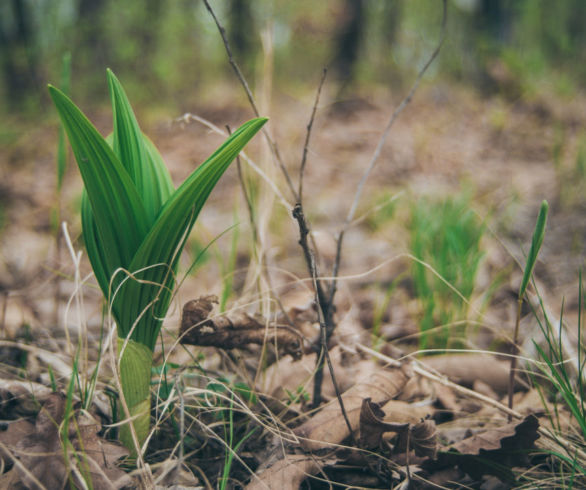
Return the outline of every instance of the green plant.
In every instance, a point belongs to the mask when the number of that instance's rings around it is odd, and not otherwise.
[[[225,446],[224,463],[218,482],[218,488],[225,489],[228,483],[234,460],[241,446],[257,431],[257,427],[250,428],[247,416],[235,421],[235,416],[244,406],[259,403],[256,393],[245,383],[237,381],[232,381],[225,377],[220,376],[207,384],[206,388],[208,392],[204,397],[215,409],[215,418],[223,430],[223,438]]]
[[[82,206],[82,225],[86,249],[97,280],[106,298],[117,327],[120,380],[125,403],[134,422],[121,426],[120,439],[132,451],[146,439],[150,424],[150,388],[152,351],[171,300],[180,253],[205,201],[220,177],[244,146],[266,122],[266,118],[256,118],[246,123],[235,132],[175,190],[168,171],[158,151],[140,129],[124,90],[112,72],[108,70],[108,81],[113,110],[114,127],[112,137],[106,140],[68,97],[56,88],[49,86],[50,93],[66,131],[84,182],[85,190]]]
[[[469,200],[465,197],[447,199],[440,202],[430,199],[420,199],[412,209],[410,229],[411,235],[411,252],[418,260],[413,263],[413,276],[416,295],[420,298],[423,309],[423,315],[421,323],[420,349],[457,347],[465,326],[456,330],[450,330],[449,324],[459,317],[465,316],[468,301],[473,293],[477,269],[483,254],[480,248],[480,241],[484,231],[484,225],[469,207]],[[441,325],[440,329],[435,329],[434,325]],[[462,296],[457,297],[455,290]]]
[[[576,358],[569,359],[565,353],[564,344],[567,340],[563,334],[564,311],[562,306],[557,329],[552,324],[542,299],[538,292],[540,311],[532,310],[545,340],[545,344],[541,345],[533,339],[533,344],[537,352],[538,357],[536,365],[540,372],[547,381],[550,395],[552,399],[563,404],[575,422],[576,431],[569,438],[574,445],[575,451],[570,447],[566,447],[564,452],[550,450],[550,454],[556,458],[561,463],[560,472],[563,477],[566,470],[564,466],[569,470],[569,484],[563,486],[570,489],[575,484],[583,485],[586,478],[586,461],[578,455],[586,445],[586,401],[584,397],[584,381],[586,362],[582,340],[582,322],[584,293],[581,272],[579,278],[578,324],[577,333]],[[546,396],[542,395],[543,405],[554,427],[560,428],[558,417],[560,410],[556,406],[552,415],[546,401]]]
[[[508,391],[508,402],[509,408],[513,409],[513,391],[517,357],[517,345],[523,300],[534,269],[538,254],[544,239],[548,210],[548,204],[546,200],[542,201],[534,230],[530,250],[527,259],[521,284],[518,292],[517,301],[517,309],[516,320],[513,338],[513,347],[514,351],[511,360]]]

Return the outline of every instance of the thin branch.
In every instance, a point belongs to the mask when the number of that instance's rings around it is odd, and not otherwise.
[[[447,0],[443,0],[443,10],[440,39],[437,46],[428,60],[418,74],[408,94],[399,105],[392,114],[372,156],[368,166],[363,175],[358,185],[354,199],[346,220],[348,222],[352,222],[365,184],[381,154],[382,148],[388,136],[393,125],[400,114],[411,101],[422,79],[429,67],[437,57],[445,40],[447,19]]]
[[[307,263],[308,262],[315,293],[315,299],[320,327],[321,350],[318,359],[314,382],[314,391],[312,403],[315,408],[321,403],[321,381],[323,378],[323,365],[324,357],[327,363],[341,411],[350,434],[352,438],[354,437],[352,427],[348,418],[339,388],[335,377],[334,370],[329,354],[328,345],[329,336],[328,334],[331,330],[328,326],[328,316],[331,319],[329,312],[324,312],[323,309],[325,297],[322,287],[317,278],[319,277],[314,256],[308,244],[307,239],[309,232],[301,204],[298,202],[293,211],[293,217],[298,221],[300,232],[300,238],[299,242],[304,252]],[[319,376],[320,382],[316,382]],[[357,447],[355,440],[353,445]]]
[[[228,57],[229,62],[235,72],[237,77],[244,88],[250,104],[257,118],[260,116],[256,103],[248,84],[241,71],[238,65],[235,61],[226,35],[226,31],[215,14],[208,1],[209,0],[203,0],[206,8],[212,17],[221,35]]]
[[[444,42],[446,36],[447,14],[447,0],[443,0],[441,31],[439,42],[428,60],[419,72],[408,94],[394,111],[391,116],[381,136],[369,163],[359,183],[344,226],[338,235],[336,255],[332,272],[333,280],[330,287],[328,303],[333,303],[337,287],[337,278],[339,271],[343,241],[346,230],[354,218],[363,189],[365,184],[380,156],[384,144],[388,136],[393,125],[400,114],[411,101],[422,79],[429,67],[437,57]]]
[[[304,172],[306,164],[310,138],[315,117],[321,93],[327,74],[327,69],[324,68],[319,84],[310,119],[307,128],[305,141],[303,151],[299,174],[299,185],[297,194],[299,203],[303,203],[303,182]]]
[[[225,29],[220,22],[211,6],[207,0],[203,0],[206,8],[212,17],[220,33],[226,51],[228,56],[228,60],[244,90],[255,115],[258,117],[260,116],[253,94],[246,80],[234,58],[227,38]],[[289,174],[284,164],[277,146],[269,134],[267,130],[263,127],[261,131],[265,137],[274,156],[286,180],[288,186],[291,192],[294,197],[295,201],[300,201]]]

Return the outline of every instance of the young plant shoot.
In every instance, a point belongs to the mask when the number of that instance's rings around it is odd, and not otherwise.
[[[157,149],[141,131],[123,88],[112,72],[108,70],[107,75],[114,119],[112,138],[105,139],[67,96],[55,87],[49,86],[49,90],[71,144],[85,187],[82,205],[82,226],[87,252],[98,283],[107,300],[117,326],[118,340],[118,358],[123,395],[132,420],[138,443],[142,445],[148,434],[150,425],[150,389],[152,353],[174,289],[179,258],[188,236],[208,196],[223,173],[242,149],[266,122],[267,118],[256,118],[244,124],[237,130],[175,190],[168,171]],[[120,439],[131,451],[135,450],[130,423],[121,426]]]
[[[517,301],[517,310],[515,327],[513,337],[513,354],[511,357],[511,361],[509,373],[508,400],[508,406],[511,410],[513,406],[514,383],[515,379],[518,349],[518,341],[519,329],[523,299],[527,290],[537,259],[538,254],[544,239],[549,206],[547,201],[543,200],[541,204],[533,234],[530,250],[527,259],[521,284],[518,292]],[[511,414],[508,419],[511,420]]]

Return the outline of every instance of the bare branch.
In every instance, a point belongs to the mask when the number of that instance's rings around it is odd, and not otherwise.
[[[314,381],[314,389],[312,405],[317,408],[321,402],[321,389],[323,378],[323,369],[324,357],[327,362],[332,381],[343,417],[350,433],[353,439],[353,431],[346,412],[329,354],[328,345],[329,338],[331,335],[333,323],[333,313],[329,311],[324,311],[325,301],[325,295],[318,279],[319,276],[314,256],[307,241],[309,230],[305,218],[301,204],[297,203],[293,211],[293,216],[298,222],[300,233],[300,238],[299,242],[304,252],[309,268],[314,287],[315,295],[315,299],[320,327],[320,338],[321,348],[318,356]]]

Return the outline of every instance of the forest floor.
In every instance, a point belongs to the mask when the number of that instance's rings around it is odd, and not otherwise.
[[[580,302],[579,274],[586,252],[586,98],[539,97],[525,99],[483,98],[468,89],[439,85],[421,90],[396,122],[361,196],[355,221],[345,234],[336,300],[336,328],[330,344],[332,363],[354,435],[349,433],[328,372],[322,394],[329,403],[316,412],[311,406],[316,355],[311,349],[319,335],[314,295],[292,210],[295,203],[260,136],[246,149],[267,179],[240,163],[255,194],[256,244],[235,164],[222,178],[202,212],[182,259],[181,283],[165,325],[153,367],[153,435],[144,457],[148,464],[131,473],[132,484],[213,488],[410,488],[463,488],[558,487],[585,481],[584,437],[551,384],[538,382],[543,377],[535,345],[548,348],[538,321],[541,301],[554,327],[563,313],[565,327],[559,344],[569,358],[567,371],[576,384]],[[41,480],[51,471],[76,477],[73,461],[30,455],[43,439],[60,439],[36,414],[42,404],[55,420],[71,415],[51,388],[66,392],[78,350],[78,377],[73,400],[81,400],[99,361],[96,389],[88,408],[94,422],[84,422],[95,429],[91,438],[79,437],[80,444],[117,453],[106,439],[111,436],[113,384],[108,354],[98,355],[110,328],[102,313],[102,300],[84,252],[77,268],[63,238],[57,254],[53,216],[58,202],[55,186],[56,128],[43,126],[13,134],[0,150],[3,179],[0,185],[1,222],[0,247],[0,419],[8,430],[0,433],[0,455],[11,470],[1,475],[0,488],[33,488],[26,467]],[[359,182],[398,99],[378,92],[333,104],[325,90],[314,121],[303,183],[303,206],[313,234],[321,277],[330,278],[336,250],[336,235],[343,227]],[[417,208],[433,223],[441,220],[446,201],[460,203],[455,219],[470,213],[480,240],[448,258],[447,270],[474,285],[469,293],[441,292],[435,275],[424,271],[431,292],[422,297],[413,248],[419,228],[413,223]],[[261,332],[266,344],[246,343],[233,350],[177,343],[183,304],[209,294],[225,299],[228,317],[248,315],[249,340]],[[224,139],[202,123],[175,120],[155,117],[142,128],[160,150],[177,185]],[[281,94],[271,110],[269,127],[296,186],[313,99]],[[532,374],[517,378],[514,412],[507,412],[508,363],[517,304],[517,293],[541,200],[551,204],[546,233],[521,321],[519,368]],[[79,212],[82,184],[71,160],[61,195],[61,219],[65,221],[76,253],[83,250]],[[196,107],[193,112],[224,130],[252,117],[248,110],[224,101],[221,106]],[[131,483],[114,465],[115,457],[98,459],[93,488],[118,488]],[[274,347],[274,328],[288,317],[301,345]],[[103,134],[110,130],[109,114],[91,117]],[[427,311],[436,328],[423,336],[421,326]],[[29,441],[20,447],[22,464],[11,464],[18,440]],[[431,255],[418,257],[437,270],[442,263]],[[469,232],[466,218],[448,241]],[[191,272],[186,272],[195,257],[213,241]],[[24,417],[37,423],[17,427],[14,420]],[[478,267],[467,265],[471,253],[478,253]],[[430,238],[440,250],[440,236]]]

